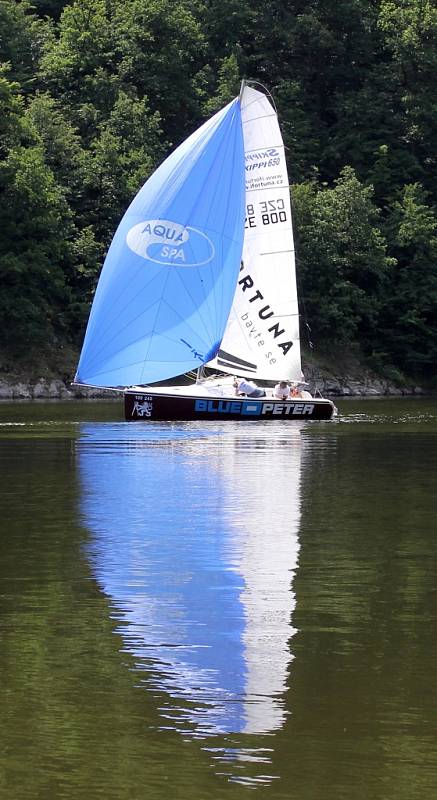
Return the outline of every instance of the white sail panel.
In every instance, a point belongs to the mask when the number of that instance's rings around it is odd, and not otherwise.
[[[294,247],[288,178],[283,141],[275,111],[266,96],[253,88],[245,86],[242,97],[242,112],[246,181],[246,221],[242,264],[232,308],[219,353],[213,365],[225,372],[267,380],[285,379],[298,381],[302,379],[299,334],[299,316],[296,285]]]

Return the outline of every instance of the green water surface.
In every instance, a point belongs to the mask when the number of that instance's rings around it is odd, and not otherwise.
[[[10,800],[101,799],[110,800],[242,798],[253,792],[273,800],[431,800],[437,796],[437,403],[436,399],[340,401],[340,418],[333,422],[124,423],[119,402],[0,403],[0,797]]]

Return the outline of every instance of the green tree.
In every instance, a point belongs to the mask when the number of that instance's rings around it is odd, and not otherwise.
[[[201,25],[185,2],[170,3],[166,0],[132,0],[128,3],[117,0],[80,0],[65,8],[59,23],[59,39],[47,49],[42,65],[41,75],[52,93],[60,99],[64,107],[70,109],[71,119],[88,143],[95,134],[97,127],[108,119],[121,91],[140,100],[148,100],[152,113],[162,110],[164,132],[175,141],[191,129],[200,115],[201,86],[203,81],[202,69],[205,65],[206,44]]]
[[[41,80],[52,95],[58,99],[75,127],[79,130],[86,146],[95,134],[96,127],[110,115],[121,83],[117,70],[121,56],[116,28],[114,24],[111,6],[103,0],[81,0],[65,8],[61,16],[57,41],[48,46],[41,64]]]
[[[62,264],[66,256],[65,232],[70,223],[69,211],[62,192],[44,161],[43,150],[37,145],[27,147],[19,146],[12,148],[0,168],[0,180],[2,187],[2,203],[0,209],[0,223],[2,231],[0,254],[1,291],[0,296],[0,324],[3,342],[10,351],[20,354],[37,347],[43,348],[53,346],[59,341],[59,334],[65,333],[62,312],[68,303],[69,295]]]
[[[437,360],[437,218],[435,212],[429,205],[426,193],[418,183],[405,186],[401,200],[393,205],[388,225],[392,242],[391,249],[397,260],[390,286],[390,293],[386,296],[381,315],[380,363],[391,362],[405,370],[409,374],[421,379],[435,377]]]
[[[48,17],[54,20],[58,20],[65,7],[71,3],[71,0],[33,0],[32,5],[39,17],[45,18]]]
[[[238,63],[235,53],[229,56],[224,58],[221,63],[218,72],[218,84],[216,92],[214,96],[207,99],[204,105],[204,110],[206,115],[210,116],[232,100],[240,92],[241,81]]]
[[[92,206],[89,184],[89,176],[93,174],[94,162],[92,152],[83,148],[79,134],[65,117],[58,103],[46,93],[37,93],[27,109],[25,118],[31,126],[43,156],[45,165],[50,169],[58,186],[62,189],[64,200],[68,205],[68,213],[69,219],[62,236],[65,246],[65,256],[62,260],[65,281],[69,290],[69,297],[63,313],[63,329],[70,332],[77,342],[84,326],[88,311],[88,305],[104,253],[105,245],[97,239],[95,228],[92,224],[95,210]]]
[[[22,353],[32,347],[53,345],[64,328],[62,311],[68,303],[69,293],[63,268],[67,255],[66,237],[70,224],[70,213],[62,191],[44,160],[44,151],[38,139],[38,135],[24,111],[24,103],[17,84],[9,81],[4,75],[0,77],[0,157],[0,270],[1,280],[0,303],[0,326],[3,346],[15,353]]]
[[[298,264],[303,286],[303,302],[315,340],[321,349],[331,348],[332,343],[347,344],[356,343],[367,353],[371,348],[381,303],[381,290],[387,279],[389,268],[394,261],[387,256],[385,241],[379,227],[379,213],[372,200],[372,188],[361,185],[352,169],[344,168],[333,189],[318,186],[315,182],[295,186],[292,193],[296,217]]]
[[[437,110],[433,88],[437,67],[437,9],[433,0],[382,0],[381,4],[378,24],[385,37],[385,47],[391,57],[392,69],[397,82],[397,90],[395,94],[402,112],[402,127],[400,131],[404,147],[416,161],[418,166],[416,176],[429,189],[436,191],[437,185],[435,174],[436,159],[434,144],[437,134]],[[415,179],[410,174],[410,181]]]
[[[147,96],[152,111],[160,111],[164,133],[172,142],[177,143],[183,135],[190,133],[201,118],[201,101],[204,78],[203,70],[207,61],[207,45],[201,11],[202,7],[195,2],[180,0],[169,4],[167,0],[131,0],[128,6],[120,2],[117,9],[116,21],[122,44],[123,56],[119,71],[124,80],[135,86],[140,98]]]
[[[135,194],[149,176],[164,153],[160,140],[160,122],[158,114],[150,114],[146,100],[135,100],[121,91],[107,122],[100,124],[97,136],[92,142],[84,186],[86,217],[88,223],[93,225],[97,238],[107,246],[123,213]]]
[[[8,63],[10,67],[10,78],[21,83],[23,93],[31,93],[39,63],[43,50],[52,40],[52,29],[49,23],[40,19],[35,15],[32,4],[26,0],[19,2],[12,0],[3,0],[0,4],[0,62]]]
[[[39,142],[43,148],[45,161],[56,177],[57,182],[62,186],[65,196],[76,212],[80,213],[84,199],[83,185],[85,177],[88,155],[82,146],[82,142],[78,133],[65,116],[59,103],[47,93],[37,92],[30,102],[26,110],[26,117],[37,136]]]

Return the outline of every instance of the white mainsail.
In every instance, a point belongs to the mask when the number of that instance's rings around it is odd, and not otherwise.
[[[286,379],[296,381],[302,380],[299,335],[299,316],[296,284],[294,246],[288,176],[283,142],[275,110],[265,95],[245,85],[242,94],[242,114],[246,179],[246,222],[242,264],[231,311],[219,352],[212,365],[224,372],[268,380]]]

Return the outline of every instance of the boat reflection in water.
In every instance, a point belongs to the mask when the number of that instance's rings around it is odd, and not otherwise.
[[[266,426],[184,423],[173,425],[150,423],[146,425],[84,424],[78,444],[83,519],[91,535],[89,554],[96,580],[110,600],[126,650],[134,657],[140,685],[162,692],[166,699],[160,710],[163,726],[204,738],[226,734],[266,734],[280,729],[286,717],[285,696],[291,654],[288,640],[295,633],[291,621],[294,604],[292,581],[299,549],[301,433],[300,427]]]

